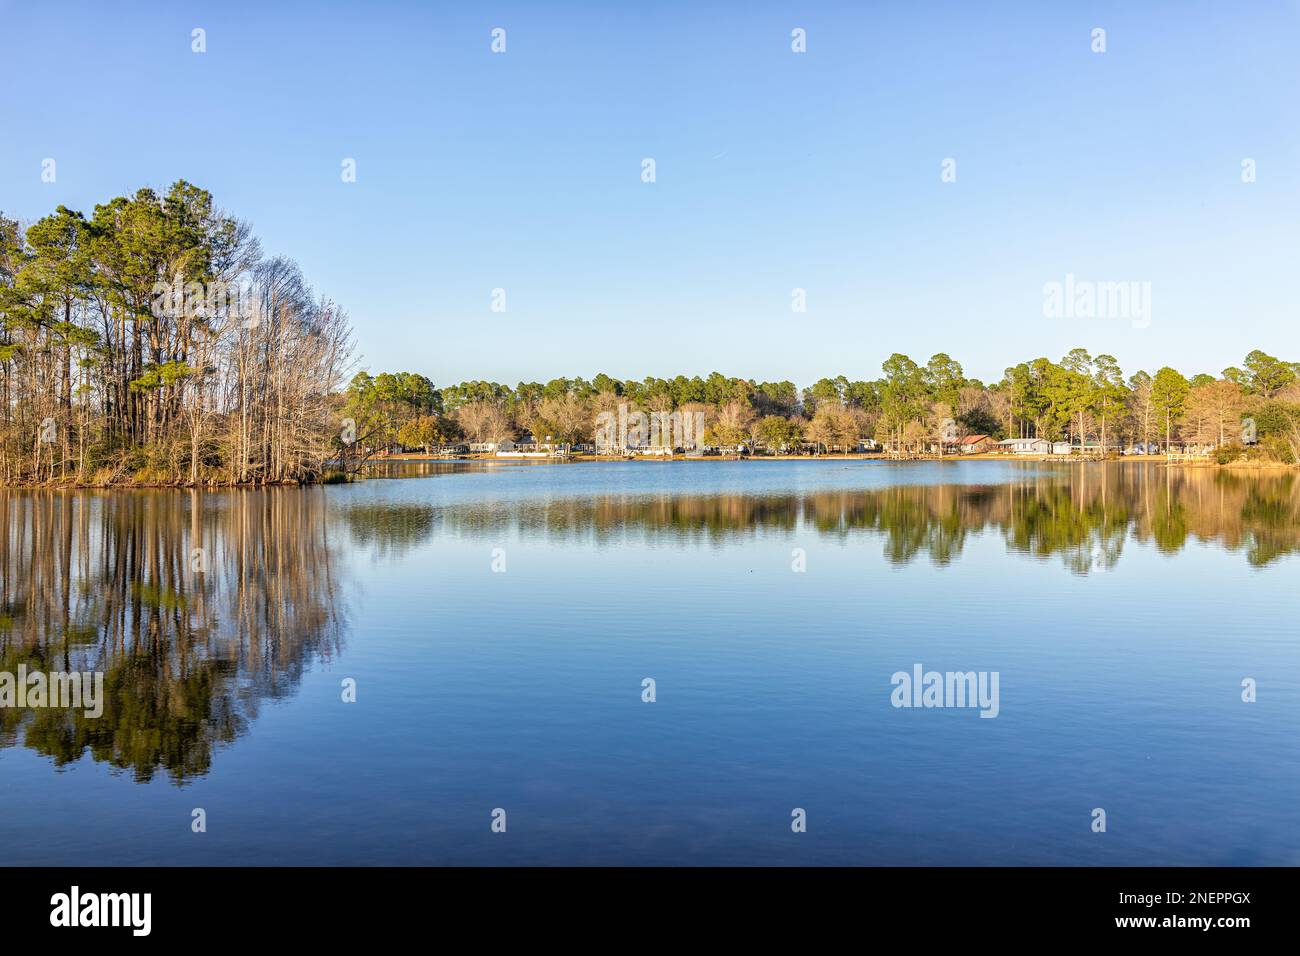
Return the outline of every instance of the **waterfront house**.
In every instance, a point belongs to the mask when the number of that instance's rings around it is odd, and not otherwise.
[[[1102,445],[1096,441],[1089,441],[1082,444],[1075,444],[1068,441],[1058,441],[1053,444],[1053,455],[1082,455],[1094,457],[1100,457],[1104,454]],[[1119,451],[1118,445],[1108,443],[1109,451]]]
[[[1019,454],[1051,454],[1053,449],[1053,443],[1046,439],[1040,438],[1010,438],[998,443],[999,448],[1004,452]]]
[[[983,453],[991,451],[995,448],[996,444],[991,437],[985,434],[964,435],[957,441],[956,446],[957,451],[962,454],[968,454]]]

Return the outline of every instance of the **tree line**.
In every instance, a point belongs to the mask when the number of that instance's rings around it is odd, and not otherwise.
[[[944,352],[922,364],[895,352],[876,379],[823,378],[808,387],[722,375],[620,380],[607,375],[516,384],[475,380],[439,387],[421,373],[360,373],[351,378],[353,343],[347,316],[334,302],[315,296],[294,262],[264,255],[249,226],[215,206],[209,192],[180,180],[163,195],[147,189],[97,205],[90,216],[63,207],[26,225],[0,214],[0,483],[159,484],[279,483],[319,480],[343,452],[396,446],[427,449],[451,441],[491,442],[527,435],[568,445],[592,440],[600,412],[703,413],[707,443],[779,452],[850,449],[867,437],[899,451],[921,451],[953,433],[1057,439],[1107,448],[1120,444],[1232,446],[1246,417],[1254,421],[1263,454],[1290,462],[1300,457],[1300,389],[1297,364],[1254,350],[1237,366],[1189,377],[1170,367],[1125,376],[1113,356],[1074,349],[1058,362],[1042,357],[1012,365],[997,382],[981,383]]]
[[[296,265],[285,258],[265,256],[247,224],[216,208],[209,192],[179,180],[163,196],[148,188],[97,205],[89,216],[61,205],[52,214],[26,225],[0,214],[0,483],[65,482],[107,484],[123,479],[146,483],[270,483],[313,480],[336,453],[338,407],[350,368],[352,341],[347,318],[336,304],[314,295]]]
[[[515,385],[473,380],[440,388],[418,373],[357,373],[346,391],[345,413],[356,421],[360,443],[370,447],[429,448],[456,441],[493,442],[529,435],[556,443],[591,442],[598,414],[625,406],[641,412],[704,412],[707,443],[785,453],[802,448],[844,450],[869,437],[892,449],[915,452],[942,443],[953,434],[1061,440],[1104,449],[1140,445],[1147,450],[1181,445],[1233,449],[1252,424],[1259,444],[1250,453],[1292,463],[1300,459],[1300,365],[1254,350],[1237,366],[1189,377],[1170,367],[1124,375],[1115,357],[1075,348],[1058,362],[1042,357],[1008,367],[999,381],[988,384],[967,376],[959,362],[941,352],[922,365],[897,352],[883,362],[881,378],[868,381],[826,377],[801,390],[789,381],[759,382],[723,375],[619,380],[604,374]]]

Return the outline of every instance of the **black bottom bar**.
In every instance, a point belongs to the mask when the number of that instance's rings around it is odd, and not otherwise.
[[[50,868],[0,871],[6,941],[35,935],[124,940],[137,943],[237,939],[252,941],[321,942],[397,940],[418,931],[481,934],[482,941],[605,938],[684,940],[678,930],[759,939],[836,931],[863,936],[907,927],[919,944],[958,938],[969,941],[1105,935],[1184,939],[1194,935],[1227,943],[1259,930],[1281,932],[1290,920],[1296,872],[1291,869],[670,869],[200,869]],[[85,922],[118,923],[114,926],[84,926]]]

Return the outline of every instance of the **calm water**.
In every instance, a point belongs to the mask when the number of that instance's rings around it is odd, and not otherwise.
[[[1136,465],[1029,465],[1020,463],[680,462],[517,466],[421,464],[399,479],[313,489],[234,492],[9,493],[0,498],[0,671],[94,669],[106,672],[107,708],[97,721],[72,711],[0,709],[0,864],[779,864],[1300,864],[1300,481]],[[891,707],[891,675],[917,664],[936,670],[999,672],[1000,715],[986,720],[974,710]],[[794,807],[807,810],[807,833],[790,831]],[[1090,832],[1094,807],[1106,809],[1107,833]],[[496,807],[507,810],[507,833],[489,831]],[[192,809],[206,811],[207,833],[191,833]],[[1245,677],[1257,680],[1258,701],[1241,701]],[[356,679],[357,702],[341,701],[343,679]],[[641,701],[645,677],[656,680],[656,702]],[[205,548],[206,572],[193,571],[192,549]]]

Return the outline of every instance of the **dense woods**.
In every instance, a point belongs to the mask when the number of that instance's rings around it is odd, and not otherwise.
[[[824,378],[802,390],[790,381],[758,382],[723,375],[619,380],[606,374],[515,385],[473,380],[441,388],[418,372],[350,375],[353,345],[346,315],[332,302],[314,295],[294,263],[265,255],[247,225],[216,208],[209,193],[181,180],[161,196],[147,188],[96,206],[91,216],[64,208],[25,226],[0,214],[0,483],[139,484],[283,483],[317,480],[342,450],[364,453],[382,448],[428,449],[450,441],[492,442],[528,435],[558,443],[590,442],[601,411],[702,412],[707,443],[784,453],[804,449],[845,450],[868,438],[899,451],[921,450],[954,433],[1046,438],[1103,448],[1189,445],[1289,462],[1300,460],[1300,366],[1257,350],[1217,374],[1186,375],[1170,367],[1124,375],[1113,356],[1076,349],[1056,362],[1043,357],[1009,366],[999,381],[988,384],[967,376],[960,363],[941,352],[922,365],[897,352],[884,361],[879,379]],[[1256,447],[1238,449],[1246,418],[1259,438]]]
[[[1043,357],[1008,367],[1001,380],[989,385],[966,375],[960,363],[941,352],[922,365],[897,352],[882,364],[883,377],[869,382],[827,377],[802,390],[789,381],[757,382],[721,375],[623,382],[607,375],[508,385],[474,380],[439,389],[426,377],[412,373],[357,374],[348,388],[346,411],[356,419],[360,442],[373,446],[427,447],[452,440],[493,442],[526,434],[568,443],[590,441],[598,414],[625,406],[646,412],[703,411],[707,443],[783,452],[803,447],[846,449],[869,437],[892,449],[917,450],[942,440],[944,430],[995,437],[1039,437],[1110,449],[1135,445],[1237,449],[1247,417],[1253,422],[1259,443],[1248,454],[1293,463],[1300,455],[1300,367],[1257,350],[1246,356],[1241,366],[1189,377],[1170,367],[1124,375],[1114,357],[1075,349],[1057,363]]]
[[[338,392],[346,382],[352,345],[346,316],[331,301],[315,298],[297,267],[286,259],[265,257],[247,225],[215,208],[209,193],[181,180],[162,196],[147,188],[96,206],[91,217],[64,207],[26,227],[0,214],[0,482],[274,483],[315,479],[336,449]]]

